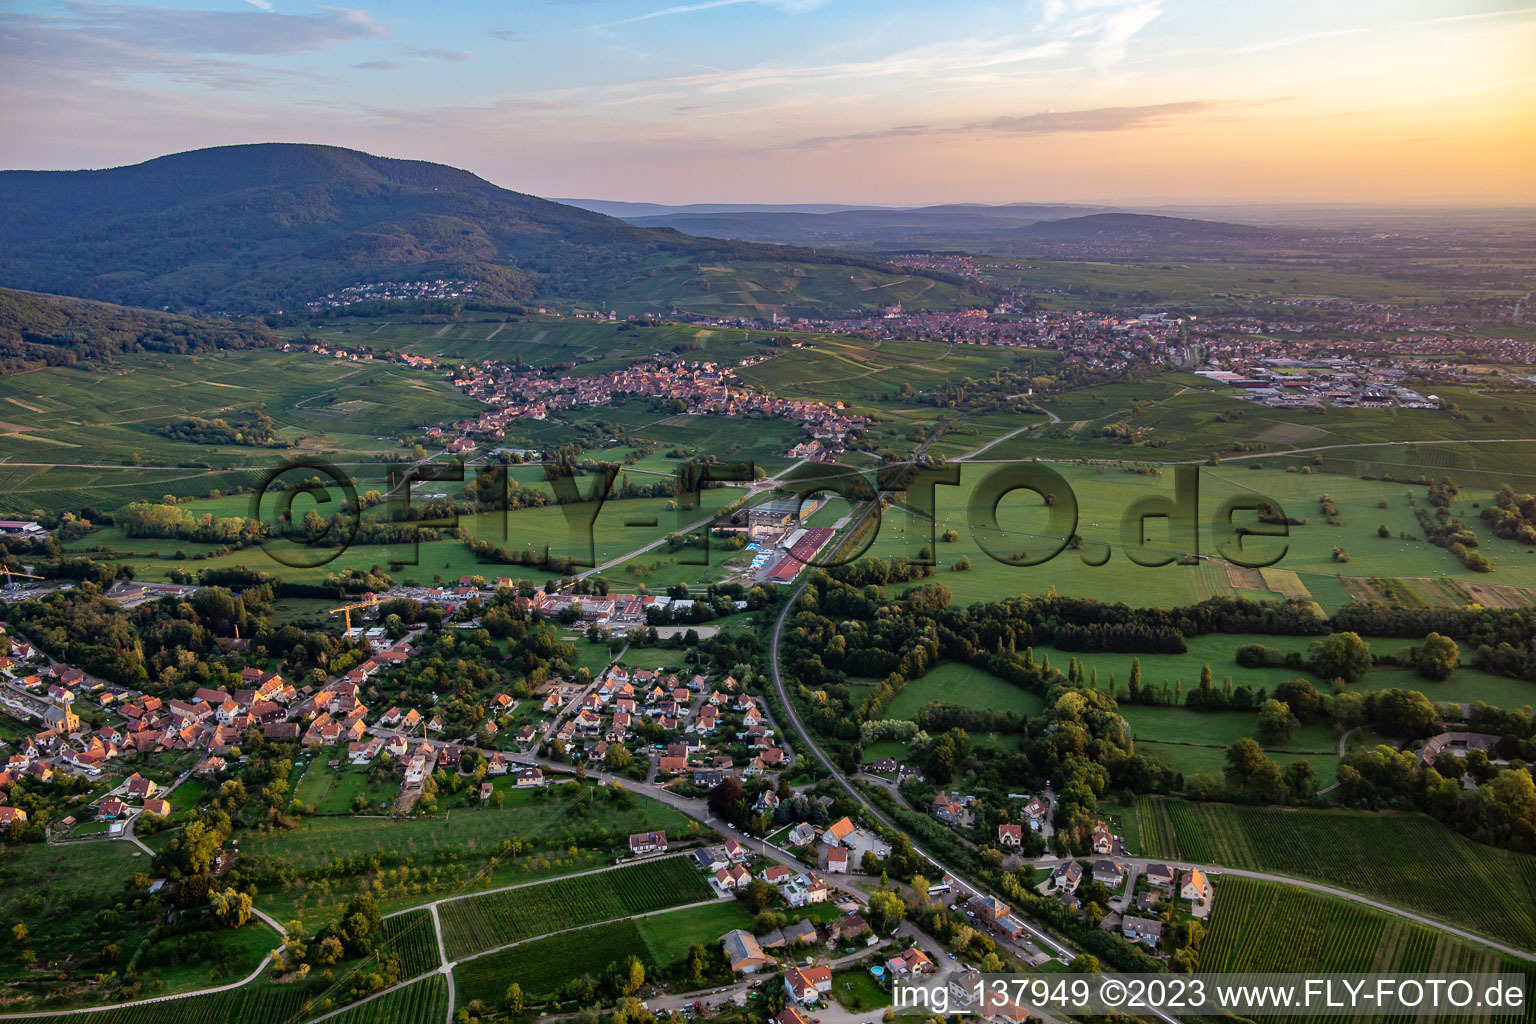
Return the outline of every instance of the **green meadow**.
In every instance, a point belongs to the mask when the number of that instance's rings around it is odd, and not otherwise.
[[[1331,683],[1302,668],[1244,668],[1235,662],[1236,649],[1247,644],[1260,644],[1280,652],[1305,654],[1316,637],[1249,634],[1209,634],[1187,638],[1186,654],[1127,654],[1062,652],[1046,644],[1035,648],[1036,659],[1049,656],[1054,667],[1063,668],[1073,656],[1085,664],[1090,672],[1097,670],[1098,685],[1107,691],[1112,679],[1117,693],[1124,695],[1133,660],[1140,660],[1144,686],[1159,687],[1164,682],[1187,693],[1197,685],[1202,668],[1209,664],[1217,687],[1229,676],[1235,685],[1247,685],[1272,691],[1277,684],[1293,678],[1307,679],[1324,692],[1331,692]],[[1418,689],[1437,701],[1471,703],[1480,700],[1496,706],[1515,708],[1536,703],[1536,685],[1522,680],[1488,674],[1463,664],[1444,682],[1430,682],[1409,669],[1383,665],[1375,667],[1349,688],[1354,691],[1371,692],[1393,688]],[[1415,644],[1411,638],[1367,638],[1375,655],[1396,654]]]
[[[462,575],[507,576],[542,582],[552,577],[546,569],[515,563],[483,562],[458,539],[421,540],[416,544],[354,545],[338,552],[333,560],[313,568],[291,568],[271,559],[260,550],[242,550],[216,556],[214,545],[155,538],[128,538],[118,528],[106,528],[87,535],[68,545],[71,551],[133,563],[141,579],[164,579],[173,568],[189,571],[250,565],[281,573],[285,579],[314,582],[343,569],[385,568],[394,578],[428,584],[435,579],[456,580]],[[701,508],[668,509],[671,498],[611,499],[595,510],[590,503],[532,508],[459,517],[456,525],[516,557],[526,551],[540,556],[592,558],[601,563],[622,556],[708,516],[740,495],[731,488],[703,490]],[[187,504],[188,510],[223,515],[250,515],[250,496],[234,496]],[[313,506],[310,497],[301,494],[294,502],[295,517]],[[577,485],[586,493],[595,477],[580,477]],[[590,545],[586,519],[590,515]],[[320,549],[322,555],[336,549]]]
[[[1221,595],[1280,600],[1282,593],[1257,573],[1230,574],[1220,562],[1178,563],[1192,547],[1157,518],[1147,520],[1146,546],[1151,555],[1176,558],[1172,564],[1150,568],[1129,561],[1122,524],[1139,501],[1175,496],[1173,473],[1144,474],[1123,466],[1046,465],[1060,483],[1047,485],[1059,501],[1052,509],[1033,491],[1015,490],[1001,497],[993,526],[987,501],[973,497],[990,475],[1018,472],[991,462],[961,463],[959,486],[936,486],[933,520],[899,506],[885,510],[867,555],[916,557],[935,535],[936,576],[961,604],[1013,594],[1061,593],[1170,608]],[[1249,470],[1227,464],[1199,468],[1198,515],[1200,554],[1225,554],[1256,561],[1278,558],[1273,568],[1295,573],[1327,612],[1349,600],[1341,578],[1420,577],[1457,583],[1536,588],[1536,550],[1491,536],[1477,519],[1478,505],[1491,499],[1492,491],[1463,489],[1452,510],[1484,538],[1480,548],[1495,565],[1492,574],[1472,573],[1446,550],[1424,541],[1414,508],[1425,505],[1424,488],[1327,474],[1290,473],[1274,469]],[[1236,550],[1232,525],[1257,525],[1253,515],[1239,512],[1230,523],[1220,515],[1226,502],[1246,497],[1272,501],[1289,516],[1304,521],[1283,538],[1249,538]],[[1072,526],[1066,496],[1077,500],[1075,533],[1083,539],[1083,550],[1066,549],[1038,565],[1016,566],[997,561],[987,551],[1018,560],[1043,559],[1061,547]],[[1319,510],[1323,493],[1337,505],[1339,525],[1328,525]],[[1347,563],[1334,560],[1336,546],[1349,554]],[[950,528],[959,536],[952,544],[941,539]],[[970,560],[970,570],[955,571],[962,558]],[[1392,536],[1377,536],[1383,524]]]
[[[1026,716],[1036,715],[1044,709],[1043,700],[1035,694],[1011,685],[981,670],[956,662],[943,662],[923,676],[908,682],[891,702],[884,717],[898,719],[914,719],[924,706],[932,702],[941,702],[982,709],[1013,712]]]

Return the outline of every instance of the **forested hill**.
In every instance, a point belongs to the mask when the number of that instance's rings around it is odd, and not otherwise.
[[[85,360],[108,361],[120,354],[141,351],[181,353],[219,348],[245,348],[276,343],[276,335],[261,322],[189,317],[70,298],[0,289],[0,376],[45,366],[68,365]]]
[[[291,309],[355,283],[470,278],[481,282],[476,295],[497,301],[565,297],[600,302],[609,291],[660,269],[739,259],[818,263],[869,262],[853,257],[687,236],[674,230],[636,227],[614,218],[500,188],[466,171],[427,162],[381,158],[332,146],[262,144],[198,150],[104,171],[0,171],[0,285],[177,310],[257,312]]]

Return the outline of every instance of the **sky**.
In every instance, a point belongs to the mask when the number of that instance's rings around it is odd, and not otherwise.
[[[356,8],[283,0],[193,0],[155,4],[109,0],[0,0],[0,168],[63,169],[116,166],[203,146],[269,141],[324,143],[461,166],[507,188],[546,196],[658,202],[867,203],[993,202],[1220,203],[1251,202],[1536,203],[1536,7],[1476,0],[1044,0],[514,0],[506,2],[387,0]]]

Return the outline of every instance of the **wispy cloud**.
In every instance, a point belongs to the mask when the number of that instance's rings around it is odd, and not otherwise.
[[[261,10],[270,12],[274,10],[273,5],[265,0],[246,0],[244,1]]]
[[[387,35],[387,29],[375,23],[366,11],[323,6],[316,14],[294,15],[267,10],[197,10],[89,0],[72,0],[56,14],[3,14],[0,18],[10,30],[0,43],[9,52],[35,58],[42,53],[63,52],[92,43],[141,48],[147,54],[168,52],[210,54],[267,55],[292,54],[324,49],[337,44]],[[141,66],[141,70],[153,70],[153,63]]]
[[[789,13],[802,13],[822,6],[823,0],[697,0],[697,2],[677,4],[638,15],[606,23],[595,27],[606,28],[730,7],[750,5],[771,7]]]
[[[10,95],[24,83],[68,94],[83,78],[102,84],[153,80],[199,86],[224,92],[266,90],[277,82],[316,78],[314,73],[277,67],[265,62],[229,58],[280,56],[325,49],[335,44],[380,35],[385,31],[359,12],[326,10],[317,15],[295,16],[256,11],[185,11],[162,8],[133,8],[126,4],[71,2],[60,13],[0,12],[0,87]]]
[[[816,149],[841,144],[923,136],[968,134],[973,135],[1046,135],[1086,132],[1116,132],[1156,126],[1177,118],[1210,112],[1230,105],[1214,101],[1196,100],[1134,106],[1119,106],[1067,111],[1049,110],[1026,115],[998,117],[955,125],[909,124],[851,134],[819,136],[803,140],[793,147],[799,149]]]
[[[372,60],[351,65],[355,68],[363,70],[394,70],[402,68],[404,65],[394,61],[384,60]]]
[[[463,62],[469,60],[470,56],[469,52],[439,48],[427,48],[412,46],[401,47],[401,52],[418,59],[451,62]]]
[[[1086,49],[1089,64],[1100,72],[1107,71],[1125,58],[1130,39],[1163,14],[1162,0],[1044,0],[1035,32],[1069,40]]]
[[[1090,62],[1100,71],[1106,71],[1123,60],[1131,39],[1160,16],[1164,12],[1161,3],[1149,2],[1137,4],[1117,10],[1103,17],[1099,24],[1088,32],[1093,38],[1089,46]]]
[[[966,40],[918,46],[877,58],[818,64],[786,65],[764,65],[673,77],[665,80],[637,83],[635,88],[682,88],[707,92],[725,92],[790,85],[807,86],[850,80],[873,80],[896,77],[913,80],[939,79],[984,70],[1042,61],[1062,56],[1070,50],[1064,40],[1030,44],[1018,39]]]

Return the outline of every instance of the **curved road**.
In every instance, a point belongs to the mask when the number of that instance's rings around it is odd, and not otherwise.
[[[800,742],[849,796],[855,800],[873,819],[898,832],[904,831],[869,802],[811,739],[789,697],[781,670],[780,643],[785,624],[808,583],[808,577],[796,586],[778,615],[771,634],[769,655],[772,682],[790,726]],[[1296,886],[1330,894],[1416,921],[1517,958],[1536,962],[1536,955],[1381,901],[1319,883],[1277,874],[1225,868],[1213,865],[1220,872]],[[913,841],[913,850],[976,892],[985,892]],[[1026,922],[1028,932],[1045,946],[1062,953],[1071,952],[1058,941]],[[853,533],[879,504],[878,498],[866,507],[850,526],[849,533]],[[931,439],[914,452],[913,461],[917,460],[931,443]],[[1339,739],[1342,754],[1349,732]],[[1166,1021],[1176,1024],[1172,1018],[1154,1010]],[[1347,448],[1353,445],[1326,446]]]
[[[871,804],[852,784],[819,747],[813,744],[788,696],[780,668],[779,646],[783,627],[809,580],[797,586],[778,617],[771,637],[769,653],[772,681],[789,722],[803,745],[847,794],[863,808],[865,814],[896,832],[906,834],[899,826]],[[913,850],[936,867],[959,881],[966,889],[979,894],[987,891],[929,852],[908,834]],[[1026,931],[1035,942],[1058,955],[1076,956],[1079,951],[1067,946],[1030,922],[1024,921]],[[1180,1024],[1178,1019],[1156,1008],[1150,1011],[1167,1024]]]

